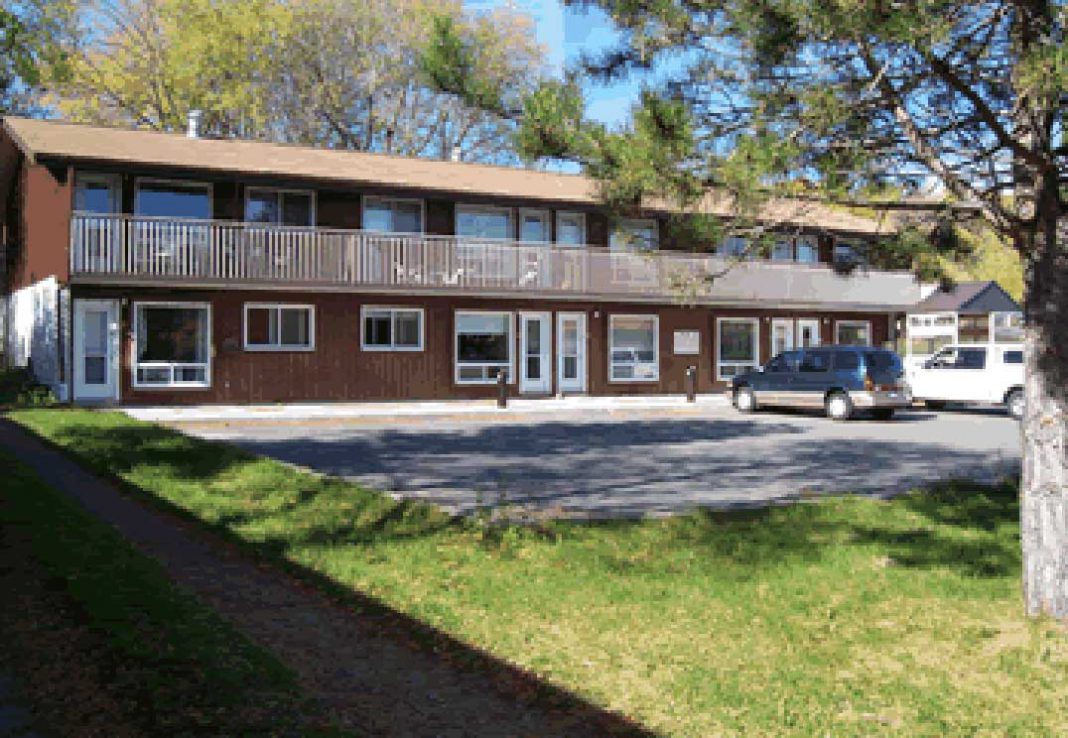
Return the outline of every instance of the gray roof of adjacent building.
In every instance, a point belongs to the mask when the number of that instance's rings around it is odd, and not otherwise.
[[[1020,312],[1021,306],[994,280],[961,282],[954,285],[951,290],[938,289],[915,306],[911,312],[918,313],[953,312],[961,314],[984,314],[992,312]]]

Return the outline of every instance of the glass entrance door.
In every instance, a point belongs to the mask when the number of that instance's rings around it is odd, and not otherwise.
[[[794,340],[794,321],[791,319],[773,319],[772,324],[772,348],[771,353],[773,357],[785,351],[791,350],[795,347]]]
[[[552,389],[551,354],[551,321],[549,313],[520,313],[521,331],[521,349],[520,392],[537,394],[550,393]]]
[[[820,334],[820,324],[818,319],[798,319],[797,324],[797,331],[798,339],[795,347],[800,348],[814,347],[821,345]]]
[[[558,386],[560,392],[586,392],[586,346],[587,342],[586,329],[586,315],[582,313],[559,313],[557,330]]]
[[[74,360],[73,364],[74,396],[75,400],[106,400],[117,399],[117,359],[118,309],[115,301],[103,300],[79,300],[75,302],[74,319]]]

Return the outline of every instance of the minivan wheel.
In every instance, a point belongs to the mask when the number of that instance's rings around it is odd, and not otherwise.
[[[735,406],[739,411],[747,413],[754,412],[757,408],[757,402],[756,397],[751,388],[747,386],[743,386],[735,391],[734,396],[734,402]]]
[[[825,399],[825,407],[826,415],[833,420],[840,421],[848,420],[851,416],[853,412],[853,406],[849,396],[842,392],[833,392]]]
[[[1025,400],[1023,390],[1015,389],[1008,394],[1005,404],[1008,414],[1015,419],[1022,419],[1025,408]]]
[[[874,419],[881,421],[889,421],[894,417],[895,409],[893,408],[877,408],[871,411]]]

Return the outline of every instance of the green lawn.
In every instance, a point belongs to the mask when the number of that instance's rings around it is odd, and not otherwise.
[[[489,651],[666,735],[837,735],[842,736],[1061,735],[1068,722],[1068,635],[1054,622],[1025,620],[1020,607],[1017,499],[1013,489],[952,487],[884,502],[846,497],[743,514],[697,513],[661,520],[588,524],[561,521],[527,528],[493,528],[478,520],[455,523],[428,506],[401,504],[349,484],[316,476],[111,413],[28,409],[12,416],[95,467],[119,475],[131,484],[271,556],[314,570]]]
[[[72,639],[88,631],[93,652],[84,655],[95,667],[74,677],[62,664],[49,663],[55,654],[32,651],[32,636],[12,645],[20,659],[16,671],[42,669],[58,675],[59,685],[45,685],[45,692],[75,688],[63,681],[68,677],[95,681],[86,691],[118,711],[114,719],[144,735],[287,735],[308,733],[307,702],[300,695],[293,673],[238,634],[210,610],[173,585],[158,565],[128,544],[118,533],[42,482],[7,451],[0,448],[0,565],[9,577],[29,562],[8,557],[28,557],[33,570],[46,579],[44,591],[66,614],[48,627],[69,629]],[[64,719],[77,721],[77,711],[89,706],[69,705],[74,714],[59,706]],[[26,672],[27,683],[41,682]]]

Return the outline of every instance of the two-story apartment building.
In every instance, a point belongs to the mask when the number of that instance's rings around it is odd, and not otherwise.
[[[893,339],[897,319],[923,296],[912,275],[859,269],[847,276],[831,265],[859,242],[885,236],[880,223],[809,203],[772,202],[767,213],[782,231],[771,259],[741,262],[710,283],[702,276],[722,271],[738,242],[725,243],[720,254],[692,254],[664,234],[665,212],[650,207],[640,218],[613,221],[601,208],[594,183],[585,177],[491,166],[7,118],[0,129],[0,221],[5,249],[5,351],[10,362],[29,363],[38,377],[75,401],[135,404],[469,398],[493,396],[498,372],[506,372],[513,393],[533,396],[563,393],[683,393],[688,366],[696,366],[698,391],[709,392],[783,348],[822,343],[883,343]]]

